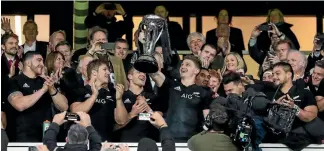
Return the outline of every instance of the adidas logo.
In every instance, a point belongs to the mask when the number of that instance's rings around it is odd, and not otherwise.
[[[128,97],[124,102],[126,104],[127,103],[131,103],[131,102]]]
[[[23,86],[23,88],[29,88],[30,87],[26,82]]]
[[[90,94],[86,94],[85,97],[86,98],[90,97],[91,95]]]
[[[173,89],[180,91],[181,91],[181,90],[180,86],[176,87]]]

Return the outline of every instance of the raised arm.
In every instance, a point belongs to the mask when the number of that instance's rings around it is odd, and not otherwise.
[[[158,87],[161,87],[163,84],[165,80],[165,76],[162,72],[158,71],[155,73],[149,74],[150,78],[151,77]]]

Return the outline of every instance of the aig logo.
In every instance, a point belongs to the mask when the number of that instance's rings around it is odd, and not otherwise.
[[[194,95],[190,94],[182,94],[181,97],[184,98],[188,99],[192,99],[192,96]]]
[[[97,103],[102,104],[106,104],[106,100],[104,99],[98,99],[98,98],[94,101]]]

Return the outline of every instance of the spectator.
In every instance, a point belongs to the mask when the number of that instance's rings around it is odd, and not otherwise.
[[[47,146],[49,150],[64,151],[87,151],[88,149],[87,143],[89,142],[89,151],[100,151],[102,145],[101,144],[101,139],[99,135],[91,124],[91,120],[88,114],[87,114],[83,112],[77,112],[78,116],[80,117],[80,121],[75,121],[77,124],[72,125],[68,131],[67,138],[67,142],[63,149],[57,146],[57,142],[56,137],[59,131],[59,126],[66,122],[65,121],[66,112],[67,111],[54,115],[53,121],[50,126],[46,132],[44,136],[43,143]]]
[[[315,65],[312,75],[311,74],[311,79],[309,83],[309,88],[310,90],[313,94],[315,96],[317,95],[321,81],[324,79],[324,60],[320,60],[316,62]]]
[[[265,23],[263,23],[260,25],[258,26],[271,24],[272,29],[274,29],[277,31],[275,32],[271,32],[272,34],[276,34],[280,39],[289,39],[292,43],[293,49],[299,50],[300,46],[298,41],[295,35],[291,29],[290,28],[294,25],[285,22],[283,13],[278,9],[270,9],[268,12],[267,18]],[[271,40],[270,38],[272,37],[270,33],[269,32],[262,32],[257,38],[257,47],[261,50],[265,51],[268,50],[271,44]]]
[[[199,50],[200,52],[202,47],[206,42],[206,38],[203,36],[204,35],[198,32],[195,32],[190,34],[189,35],[187,38],[187,44],[190,50],[194,56],[198,56]]]
[[[208,69],[212,67],[212,64],[215,59],[216,55],[217,55],[217,51],[215,47],[212,45],[208,44],[204,44],[201,48],[201,51],[198,52],[198,55],[202,63],[202,67]],[[216,61],[218,62],[222,60],[223,59],[216,58],[218,59],[220,59]],[[217,68],[217,65],[216,66]]]
[[[72,63],[72,59],[71,61],[72,55],[72,49],[70,44],[66,41],[60,41],[60,42],[56,44],[55,49],[55,51],[57,51],[63,54],[64,56],[65,62],[64,66],[66,67],[73,68],[75,71],[77,67],[76,63]]]
[[[291,66],[294,72],[294,78],[293,80],[295,81],[299,79],[303,79],[307,77],[309,75],[305,75],[305,71],[307,64],[307,59],[305,55],[301,52],[292,50],[288,54],[287,62],[288,60],[288,62]]]
[[[129,48],[129,47],[128,43],[126,39],[125,39],[120,38],[115,41],[113,51],[115,57],[122,59],[125,71],[125,73],[128,73],[128,71],[131,67],[133,55],[133,54],[132,50],[130,53]]]
[[[1,19],[1,28],[4,32],[5,33],[1,33],[1,36],[6,33],[12,34],[13,32],[11,28],[10,19],[3,17]]]
[[[238,72],[242,75],[246,75],[245,74],[247,70],[246,64],[245,63],[241,56],[239,54],[233,52],[229,53],[226,57],[225,55],[224,63],[221,73],[224,74],[226,72],[230,71],[234,72]]]
[[[126,81],[126,76],[122,59],[119,58],[109,54],[107,51],[101,48],[101,44],[103,43],[107,43],[107,32],[106,30],[96,26],[89,30],[91,30],[89,37],[90,41],[89,50],[86,48],[81,49],[74,53],[72,60],[74,62],[78,62],[79,56],[85,54],[89,55],[95,58],[96,59],[100,59],[105,61],[108,62],[108,65],[111,77],[110,78],[110,82],[113,83],[119,83],[125,86],[125,88],[128,88],[127,79]]]
[[[101,135],[102,141],[108,140],[109,142],[112,138],[112,134],[114,127],[115,123],[122,125],[126,122],[127,118],[127,112],[124,105],[122,101],[122,96],[124,92],[124,88],[123,85],[119,84],[116,85],[115,89],[108,89],[109,71],[106,62],[101,60],[95,59],[88,64],[87,71],[88,81],[89,79],[88,85],[85,86],[85,91],[81,94],[80,92],[77,99],[71,104],[70,108],[72,112],[85,112],[90,114],[93,125],[100,135]]]
[[[236,28],[232,27],[232,14],[225,9],[221,9],[223,10],[219,11],[218,16],[216,16],[217,20],[217,28],[210,30],[206,33],[206,43],[215,45],[221,53],[222,51],[224,56],[225,56],[230,52],[234,52],[238,53],[242,58],[244,56],[243,55],[242,51],[245,50],[242,32],[239,28]],[[226,51],[228,49],[222,49],[226,47],[230,50]]]
[[[25,37],[25,44],[22,45],[22,46],[24,50],[24,54],[25,54],[29,51],[34,51],[39,52],[42,56],[44,60],[42,61],[45,61],[47,55],[48,43],[46,42],[41,41],[37,41],[36,38],[38,34],[38,27],[36,23],[32,20],[29,20],[24,24],[23,29],[23,33]]]
[[[2,68],[2,72],[1,73],[3,78],[8,78],[8,79],[15,76],[19,74],[20,70],[22,69],[22,65],[21,60],[17,55],[18,49],[18,36],[14,34],[4,34],[1,39],[1,46],[3,51],[4,49],[4,53],[2,55],[1,63]]]
[[[262,78],[262,81],[274,82],[273,79],[273,74],[272,70],[274,69],[270,68],[266,70],[265,69],[265,73],[264,71]]]
[[[220,71],[213,70],[209,70],[209,72],[210,78],[208,82],[208,86],[211,90],[213,95],[212,94],[212,98],[214,98],[214,99],[218,97],[219,96],[218,92],[221,84],[222,77]]]
[[[275,43],[273,47],[274,49],[274,53],[268,53],[266,57],[263,62],[262,66],[263,67],[259,69],[260,76],[263,72],[263,71],[268,69],[276,63],[281,61],[285,62],[289,61],[287,59],[289,51],[291,50],[292,45],[290,41],[286,40],[279,40],[279,41]]]
[[[79,86],[83,86],[87,85],[88,81],[89,77],[88,79],[87,72],[87,67],[89,63],[90,62],[95,59],[92,56],[88,55],[84,55],[80,57],[80,61],[78,65],[78,71],[77,78],[79,82],[77,82],[81,85]]]
[[[169,36],[170,36],[171,48],[173,50],[187,50],[188,48],[185,41],[186,41],[186,35],[179,23],[172,21],[170,21],[169,17],[169,13],[165,6],[161,5],[158,6],[157,5],[154,11],[154,14],[159,16],[167,20]]]
[[[134,27],[133,20],[132,22],[132,17],[128,15],[120,4],[112,3],[102,3],[96,8],[95,12],[94,12],[86,17],[85,21],[85,25],[89,28],[91,28],[95,26],[99,26],[107,30],[109,34],[108,38],[107,36],[108,41],[114,42],[115,41],[119,38],[123,38],[122,37],[128,30],[132,30]],[[124,20],[116,22],[116,20],[115,15],[118,14],[122,15]]]
[[[324,55],[324,42],[321,43],[320,39],[316,37],[322,34],[319,34],[317,34],[315,37],[313,42],[314,44],[312,52],[308,57],[307,66],[305,70],[305,72],[311,74],[311,69],[315,66],[315,62],[322,59]],[[323,34],[321,35],[324,35],[324,32]]]
[[[42,140],[42,123],[46,120],[51,120],[51,107],[52,101],[56,108],[61,111],[64,111],[68,109],[68,105],[66,97],[59,92],[54,86],[55,81],[54,81],[53,77],[44,76],[40,77],[44,66],[42,56],[37,52],[29,52],[25,54],[23,61],[24,67],[22,73],[11,79],[9,85],[9,93],[8,100],[11,105],[16,109],[16,118],[12,118],[18,123],[15,125],[17,130],[16,137],[16,141],[23,142],[36,142]],[[23,123],[25,124],[18,124]]]
[[[205,131],[195,135],[189,139],[188,144],[189,149],[193,151],[224,151],[222,150],[231,151],[237,151],[238,149],[232,142],[231,138],[225,133],[229,119],[229,117],[225,108],[219,104],[218,103],[215,103],[211,104],[210,112],[206,118],[205,120],[205,124],[206,128]]]
[[[51,36],[50,35],[48,50],[50,50],[46,53],[49,53],[56,50],[56,48],[55,50],[57,44],[62,41],[65,41],[66,40],[66,36],[65,31],[61,30],[60,30],[53,32]]]

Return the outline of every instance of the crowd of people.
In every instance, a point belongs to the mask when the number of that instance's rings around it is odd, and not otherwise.
[[[18,36],[10,29],[10,20],[2,18],[1,27],[5,32],[1,38],[2,57],[1,62],[1,116],[2,134],[6,134],[10,142],[41,142],[45,144],[37,147],[39,151],[52,150],[88,150],[87,143],[91,150],[115,150],[128,151],[127,145],[115,145],[108,142],[139,142],[138,150],[157,150],[156,142],[161,141],[163,150],[175,151],[175,142],[188,142],[188,149],[195,151],[217,151],[224,150],[233,151],[246,149],[260,151],[259,143],[283,143],[293,150],[300,150],[310,144],[324,142],[324,132],[320,129],[324,124],[324,39],[323,34],[315,35],[313,49],[308,57],[298,50],[300,46],[296,37],[290,29],[292,25],[284,21],[284,16],[278,8],[269,10],[266,22],[256,26],[251,33],[248,43],[249,54],[260,66],[257,78],[246,74],[247,66],[243,57],[244,43],[241,29],[231,27],[232,15],[225,9],[221,10],[217,16],[217,28],[208,31],[206,35],[196,32],[185,35],[179,24],[168,20],[168,10],[163,6],[157,6],[154,13],[167,20],[173,56],[170,63],[165,63],[164,48],[161,44],[156,45],[153,55],[158,65],[158,72],[149,74],[141,72],[133,66],[133,55],[140,55],[138,50],[129,50],[129,42],[121,37],[126,33],[125,29],[134,27],[132,20],[120,4],[104,3],[85,19],[85,24],[89,28],[88,47],[75,51],[66,39],[65,31],[53,32],[48,42],[37,41],[38,27],[34,21],[28,20],[23,26],[23,34],[26,40],[23,45],[18,46]],[[187,48],[191,51],[193,55],[187,55],[181,60],[176,50]],[[112,50],[104,49],[104,43],[115,42]],[[66,120],[71,113],[79,118],[75,121]],[[121,14],[125,20],[116,22],[115,14]],[[135,33],[135,42],[140,43],[140,30]],[[57,148],[57,142],[68,142],[63,148]],[[282,117],[280,108],[286,110],[289,117]]]

